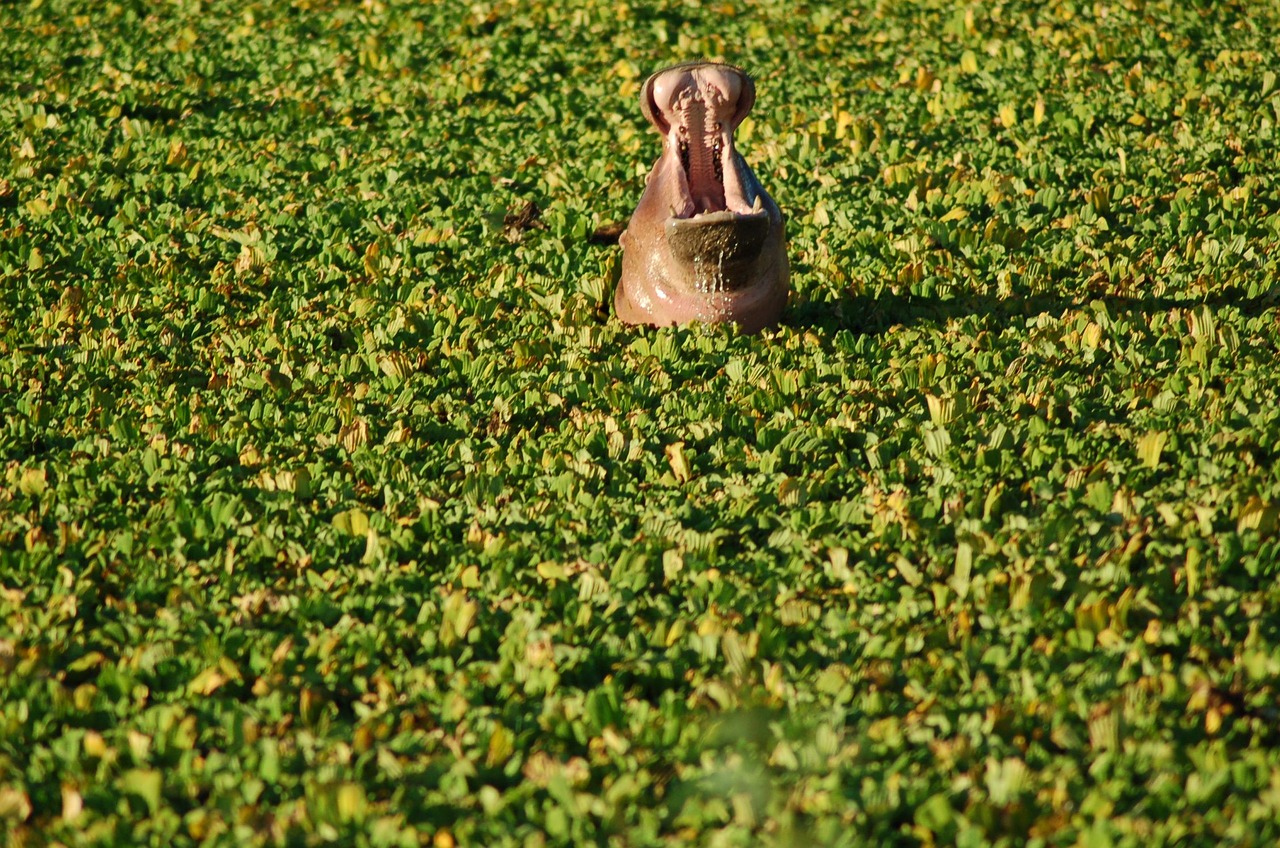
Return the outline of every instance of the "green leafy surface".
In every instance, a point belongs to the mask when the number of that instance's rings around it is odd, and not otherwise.
[[[1268,845],[1280,840],[1280,542],[1277,132],[1280,25],[1274,3],[724,3],[68,2],[0,3],[0,748],[0,827],[13,844],[706,845]],[[642,78],[657,66],[699,55],[740,63],[756,76],[759,100],[738,144],[788,216],[794,295],[781,329],[752,338],[723,327],[628,329],[610,317],[619,248],[592,243],[596,228],[626,220],[659,145],[636,105]]]

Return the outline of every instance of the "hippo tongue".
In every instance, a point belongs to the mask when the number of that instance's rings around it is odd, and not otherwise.
[[[760,211],[753,203],[759,198],[749,197],[739,170],[732,133],[751,107],[755,95],[749,80],[741,71],[726,65],[694,64],[676,66],[656,75],[650,83],[649,100],[653,107],[650,117],[666,136],[668,146],[677,152],[682,166],[685,208],[673,210],[673,217],[686,218],[707,213],[726,212],[748,215]]]

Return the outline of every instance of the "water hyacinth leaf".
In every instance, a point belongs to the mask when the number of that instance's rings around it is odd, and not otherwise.
[[[462,592],[453,592],[448,595],[443,604],[439,638],[442,644],[448,646],[466,638],[475,623],[479,607],[477,603],[471,600]]]
[[[1280,513],[1280,506],[1267,502],[1255,495],[1240,507],[1237,517],[1237,532],[1243,532],[1247,530],[1254,529],[1263,534],[1271,534],[1276,527],[1277,517]]]
[[[162,798],[163,777],[160,771],[155,769],[133,769],[123,772],[117,782],[123,792],[139,797],[145,802],[147,810],[153,813],[160,809]]]
[[[370,528],[368,514],[357,507],[335,514],[332,520],[333,526],[341,532],[354,536],[361,537],[366,536]]]
[[[10,786],[0,787],[0,820],[8,821],[11,826],[27,820],[32,812],[32,806],[29,798],[25,792]]]
[[[950,583],[952,587],[962,599],[966,597],[970,589],[974,554],[972,545],[968,542],[960,542],[956,548],[953,578]]]

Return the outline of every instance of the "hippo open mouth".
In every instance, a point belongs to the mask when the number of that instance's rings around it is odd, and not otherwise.
[[[788,275],[782,215],[734,146],[734,132],[755,103],[755,83],[742,70],[726,64],[690,62],[663,69],[647,79],[640,96],[644,116],[664,137],[663,153],[650,173],[644,194],[621,240],[624,249],[622,278],[615,299],[619,317],[630,323],[670,324],[691,321],[733,321],[752,331],[776,322],[786,301]]]
[[[698,63],[686,63],[669,68],[650,77],[641,94],[642,112],[664,134],[666,145],[676,151],[681,165],[682,207],[670,210],[675,218],[691,218],[696,215],[728,211],[740,214],[759,213],[763,211],[759,196],[743,179],[736,166],[733,133],[752,107],[755,97],[754,83],[738,69],[729,66]]]
[[[751,261],[758,255],[770,227],[760,187],[735,150],[733,133],[755,103],[755,83],[736,67],[702,63],[683,63],[656,73],[647,81],[641,95],[642,111],[664,136],[666,148],[676,153],[681,168],[675,177],[679,202],[672,204],[665,228],[669,246],[677,259],[701,265],[703,259],[715,259],[707,264],[708,270]],[[743,275],[712,273],[698,275],[698,289],[714,292],[733,285]]]

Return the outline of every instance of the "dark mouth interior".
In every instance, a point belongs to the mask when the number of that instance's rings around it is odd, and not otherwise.
[[[719,138],[715,138],[708,147],[704,146],[700,151],[703,159],[709,159],[711,164],[711,173],[707,175],[705,167],[697,169],[693,167],[689,140],[687,136],[686,127],[682,126],[678,130],[682,136],[677,142],[682,167],[684,171],[688,188],[689,199],[693,206],[693,215],[727,210],[724,176],[723,145]]]

